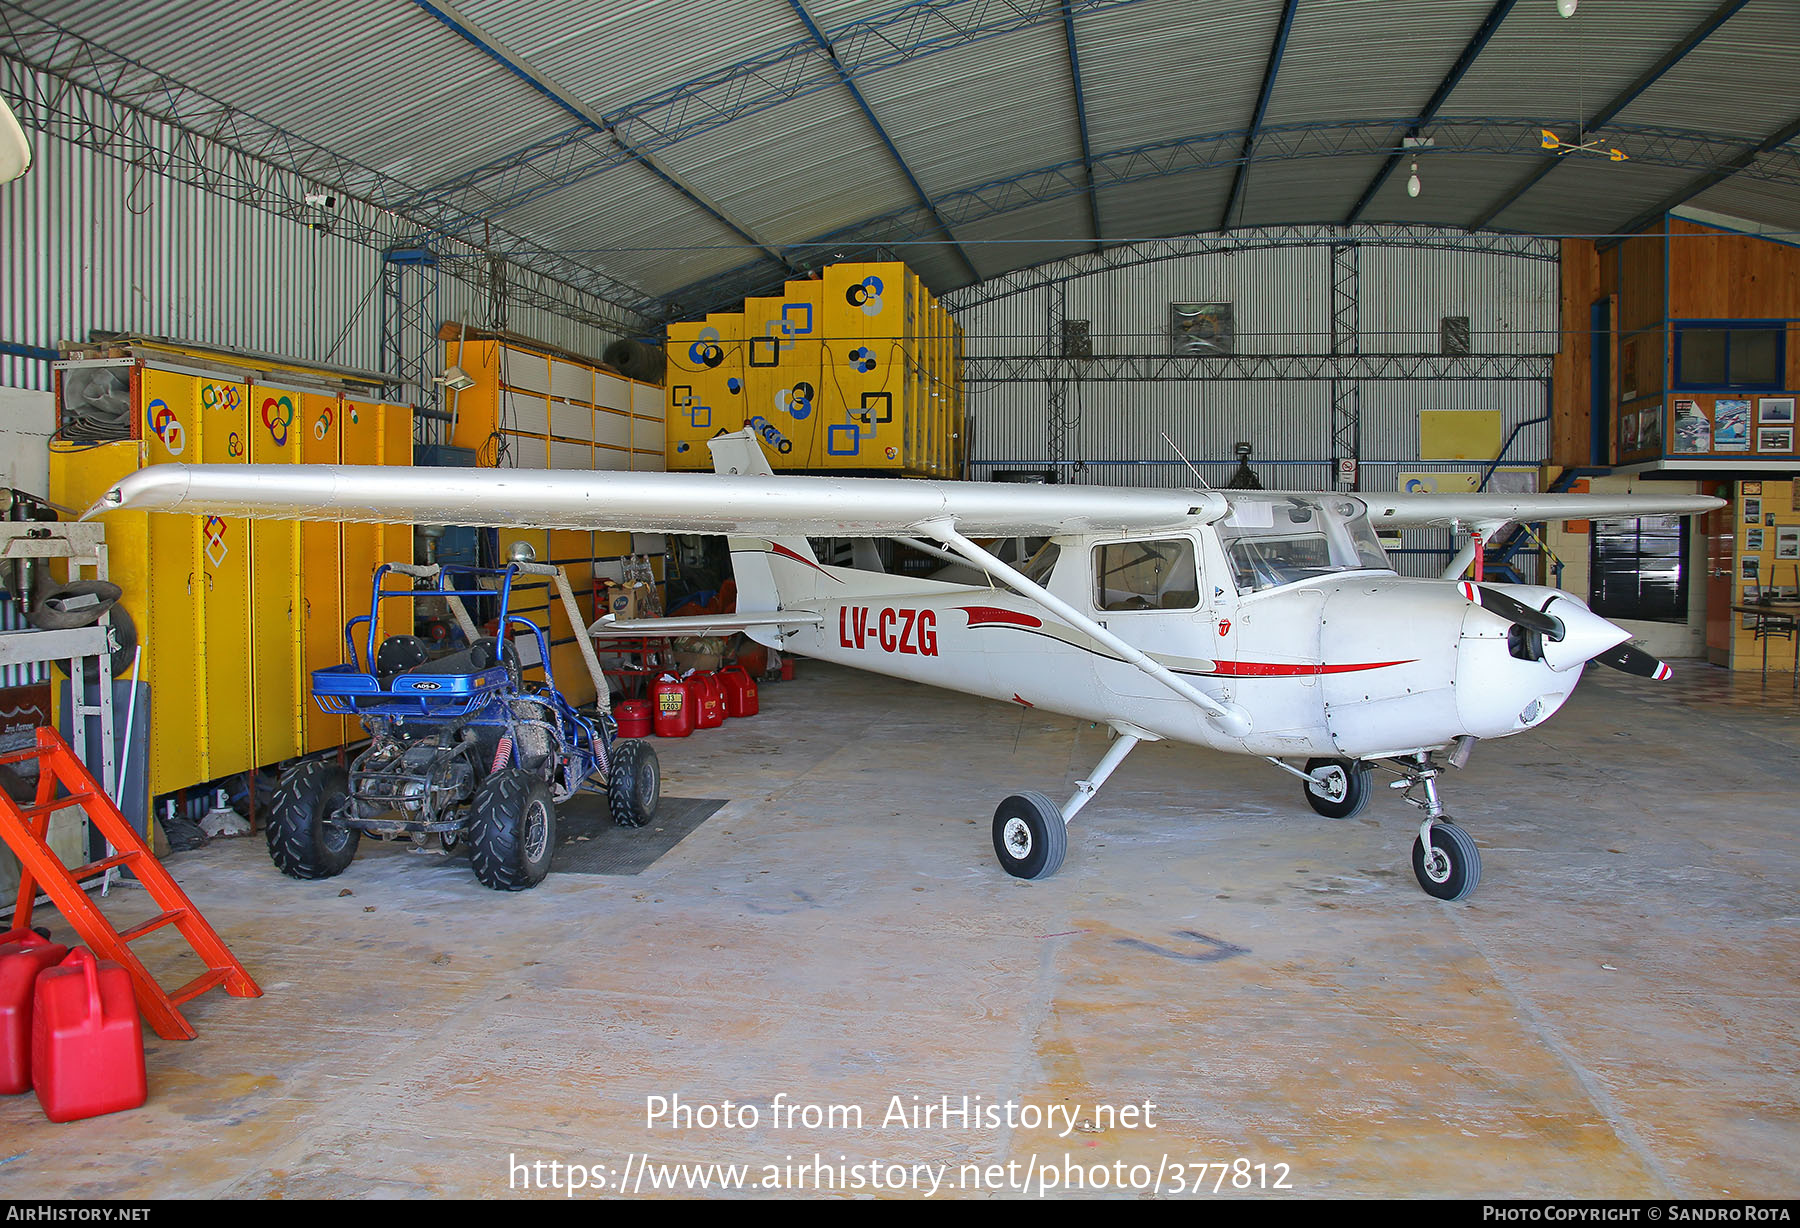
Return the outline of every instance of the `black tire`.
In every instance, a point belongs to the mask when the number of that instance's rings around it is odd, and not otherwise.
[[[468,831],[470,862],[477,877],[485,886],[502,891],[520,891],[534,886],[546,876],[556,847],[556,818],[553,797],[544,782],[528,771],[512,768],[492,774],[476,789]]]
[[[1429,865],[1423,841],[1415,837],[1412,856],[1415,875],[1422,889],[1435,898],[1446,900],[1460,900],[1470,895],[1479,883],[1482,869],[1480,854],[1473,837],[1465,830],[1448,821],[1432,825],[1431,832],[1434,855]]]
[[[1343,772],[1341,793],[1320,790],[1317,785],[1310,783],[1303,786],[1303,792],[1310,806],[1321,816],[1334,819],[1348,819],[1360,813],[1366,806],[1372,793],[1372,770],[1366,762],[1340,758],[1314,758],[1307,761],[1305,769],[1309,774],[1320,768],[1333,767]]]
[[[661,777],[659,761],[653,746],[639,739],[616,739],[611,746],[607,778],[607,789],[609,808],[615,823],[622,827],[637,828],[646,825],[654,816],[660,800]]]
[[[344,768],[327,760],[308,760],[297,765],[281,778],[269,811],[265,835],[272,861],[283,873],[300,880],[315,880],[338,876],[353,862],[360,840],[359,831],[327,821],[349,799],[348,776]]]
[[[1042,879],[1054,874],[1063,862],[1067,847],[1067,828],[1055,803],[1043,793],[1034,791],[1009,796],[996,808],[992,830],[994,848],[1000,864],[1012,876],[1025,879]]]

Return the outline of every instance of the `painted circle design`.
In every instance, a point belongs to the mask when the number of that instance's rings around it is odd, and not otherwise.
[[[692,362],[710,369],[717,368],[723,362],[723,350],[717,343],[721,337],[716,328],[708,327],[700,332],[696,340],[689,348],[689,357]]]
[[[243,445],[236,431],[229,433],[227,444],[227,451],[229,456],[236,457],[243,455]]]
[[[159,398],[151,402],[146,408],[147,426],[162,442],[171,455],[179,455],[185,450],[185,432],[180,422],[175,417],[165,401]]]
[[[859,372],[866,373],[873,370],[876,364],[873,352],[866,347],[858,347],[850,352],[848,360],[852,368]]]
[[[285,394],[278,398],[265,398],[261,408],[261,419],[276,447],[285,447],[295,416],[295,407],[291,398]]]
[[[314,423],[313,428],[315,439],[322,441],[326,438],[330,431],[334,418],[332,411],[328,408],[322,411]]]

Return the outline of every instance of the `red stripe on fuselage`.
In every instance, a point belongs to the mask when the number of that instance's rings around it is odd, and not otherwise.
[[[994,607],[980,606],[958,607],[968,616],[968,626],[973,627],[987,625],[1011,625],[1029,628],[1037,628],[1042,626],[1042,620],[1030,615]]]
[[[1410,660],[1345,664],[1289,664],[1243,661],[1222,661],[1216,661],[1211,674],[1218,676],[1243,677],[1287,677],[1358,672],[1414,663]]]

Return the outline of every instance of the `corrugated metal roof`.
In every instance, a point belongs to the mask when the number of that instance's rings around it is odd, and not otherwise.
[[[945,201],[982,277],[1079,248],[1092,239],[1065,19],[1073,26],[1106,242],[1217,228],[1238,175],[1235,160],[1271,64],[1284,0],[707,0],[382,0],[348,6],[307,0],[167,0],[127,6],[77,0],[0,0],[0,55],[27,60],[69,51],[10,40],[34,18],[56,22],[97,47],[257,119],[258,140],[208,115],[202,126],[290,171],[298,155],[265,138],[277,128],[386,178],[366,191],[400,212],[395,228],[452,226],[419,202],[433,197],[502,228],[524,264],[565,253],[657,298],[771,259],[745,232],[773,245],[943,238],[925,206]],[[1406,197],[1404,160],[1357,217],[1429,224],[1488,224],[1547,233],[1601,233],[1661,205],[1792,122],[1792,67],[1800,55],[1800,10],[1792,0],[1751,0],[1668,66],[1657,65],[1709,27],[1720,0],[1584,4],[1567,20],[1546,0],[1520,0],[1422,130],[1438,144],[1420,160],[1426,191]],[[1492,0],[1300,0],[1231,225],[1344,224],[1493,8]],[[1704,192],[1695,203],[1800,232],[1800,162],[1780,157]],[[1623,164],[1573,154],[1538,179],[1552,159],[1533,143],[1540,124],[1566,137],[1617,102],[1611,138],[1633,155]],[[914,259],[939,294],[969,280],[952,248],[930,247]],[[648,170],[581,117],[606,125],[687,183],[698,204]],[[191,112],[167,90],[130,88],[125,102],[178,123]],[[849,72],[900,156],[890,153],[838,74]],[[103,90],[123,78],[87,78],[75,64],[73,79]],[[899,210],[915,214],[899,231],[888,219]]]

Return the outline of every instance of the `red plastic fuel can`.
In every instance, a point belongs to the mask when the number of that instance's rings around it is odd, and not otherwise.
[[[68,952],[62,944],[53,943],[30,930],[14,930],[0,933],[0,1094],[19,1094],[30,1090],[32,1085],[31,1056],[31,1022],[35,983],[40,972],[58,964]]]
[[[653,713],[651,701],[646,700],[621,701],[613,707],[617,736],[629,738],[642,738],[650,735],[653,728]]]
[[[141,1024],[128,972],[114,961],[99,961],[85,948],[76,948],[59,966],[44,971],[37,979],[32,1025],[32,1082],[47,1118],[60,1123],[142,1106],[148,1096]]]
[[[726,718],[723,687],[715,673],[707,671],[693,673],[689,679],[690,688],[696,695],[696,727],[700,729],[721,727]]]
[[[653,724],[655,734],[660,737],[685,737],[691,735],[695,727],[695,697],[686,684],[670,675],[665,675],[652,686]]]
[[[734,718],[753,716],[759,712],[758,690],[754,680],[746,670],[740,667],[731,667],[720,671],[718,676],[725,689],[725,703],[727,716]]]

